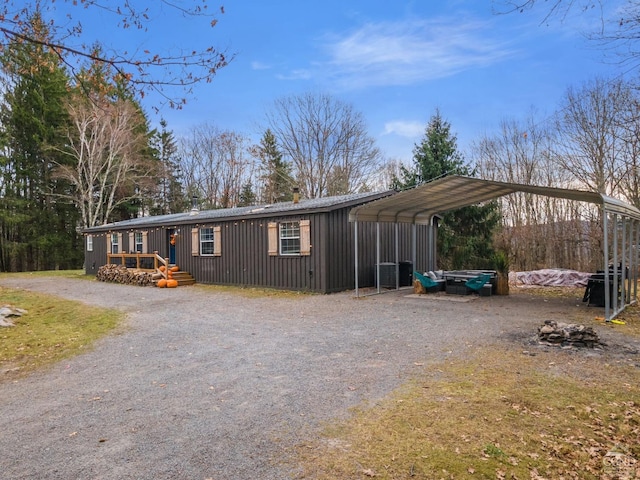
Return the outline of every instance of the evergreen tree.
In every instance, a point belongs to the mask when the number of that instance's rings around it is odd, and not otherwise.
[[[260,167],[263,173],[260,178],[262,182],[261,195],[260,201],[267,203],[273,203],[291,201],[293,197],[293,188],[295,181],[292,175],[292,166],[283,159],[283,154],[278,148],[276,140],[271,130],[267,129],[264,134],[259,145],[253,148],[253,155],[259,159],[261,163]]]
[[[251,206],[256,204],[257,197],[253,190],[252,182],[248,180],[248,182],[244,184],[240,193],[239,197],[239,201],[237,206],[241,207],[246,206]]]
[[[149,210],[152,215],[156,215],[185,212],[190,205],[189,199],[184,195],[181,179],[180,164],[180,160],[178,156],[178,148],[172,131],[167,130],[167,123],[163,118],[160,122],[161,131],[153,131],[152,144],[155,158],[159,161],[159,169],[158,182],[156,186],[156,192]]]
[[[0,160],[1,177],[0,208],[0,268],[4,271],[21,271],[79,267],[82,263],[82,240],[76,231],[79,215],[73,205],[61,199],[72,189],[68,182],[52,177],[53,164],[67,162],[61,154],[64,142],[61,132],[68,120],[63,107],[67,97],[68,78],[56,53],[39,44],[21,42],[17,40],[2,52],[2,69],[8,82],[0,112],[3,151]],[[45,44],[48,37],[48,28],[37,11],[25,27]]]
[[[437,247],[439,267],[449,269],[474,268],[491,268],[493,252],[492,242],[493,234],[499,223],[499,217],[496,203],[492,202],[482,205],[475,205],[444,213],[438,231],[438,243]],[[464,162],[463,158],[457,148],[457,138],[451,132],[451,127],[437,109],[429,122],[422,142],[414,147],[412,168],[401,167],[400,178],[394,176],[391,187],[395,189],[407,189],[449,175],[462,175],[471,176],[475,174]]]

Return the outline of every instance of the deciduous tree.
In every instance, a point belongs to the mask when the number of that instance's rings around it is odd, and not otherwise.
[[[380,166],[381,154],[374,141],[368,134],[363,116],[350,105],[327,94],[306,93],[301,95],[293,95],[276,100],[271,111],[267,112],[268,124],[285,156],[293,163],[295,177],[299,184],[301,194],[308,198],[315,198],[331,195],[352,193],[366,189],[370,179]]]
[[[75,188],[72,198],[81,212],[82,226],[86,228],[107,223],[117,207],[139,197],[139,193],[135,187],[137,182],[148,180],[150,172],[156,168],[140,155],[145,149],[147,138],[141,127],[144,123],[144,118],[135,104],[126,100],[108,100],[104,98],[87,98],[83,93],[75,92],[67,106],[72,125],[67,131],[68,148],[64,151],[75,161],[73,165],[59,164],[56,173],[57,177],[64,179],[73,184]]]
[[[221,130],[208,122],[200,125],[193,129],[190,136],[182,138],[181,145],[182,170],[184,174],[187,191],[200,197],[205,208],[227,208],[237,206],[243,186],[253,178],[253,163],[247,153],[248,148],[246,137],[240,133],[228,130]]]

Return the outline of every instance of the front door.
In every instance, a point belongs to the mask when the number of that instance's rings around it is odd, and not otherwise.
[[[169,263],[173,266],[176,262],[176,251],[175,247],[176,243],[176,229],[168,229],[168,243],[169,259]]]

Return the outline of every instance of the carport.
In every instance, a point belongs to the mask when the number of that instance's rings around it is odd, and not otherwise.
[[[610,321],[628,306],[637,302],[638,260],[638,244],[640,240],[640,210],[620,200],[595,192],[501,182],[462,176],[448,176],[354,208],[349,213],[349,221],[354,223],[355,245],[355,294],[359,297],[358,272],[358,222],[375,222],[379,232],[379,223],[412,224],[412,262],[416,269],[416,245],[415,225],[433,225],[437,215],[455,209],[488,201],[507,195],[519,192],[596,204],[601,209],[603,222],[603,263],[604,285],[612,285],[612,288],[604,288],[606,321]],[[434,229],[430,229],[427,270],[436,270],[436,265]],[[380,245],[378,234],[376,244],[377,292],[380,293]],[[612,295],[611,291],[621,294]],[[396,270],[399,264],[396,260]]]

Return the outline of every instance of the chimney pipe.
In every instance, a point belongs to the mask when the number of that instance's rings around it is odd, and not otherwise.
[[[199,213],[198,202],[198,197],[195,195],[193,195],[192,198],[192,207],[190,213],[190,215],[196,215]]]
[[[299,187],[293,187],[293,202],[294,204],[298,204],[300,199],[299,191]]]

